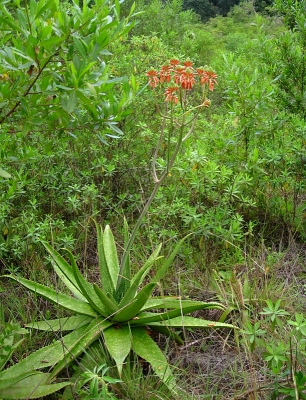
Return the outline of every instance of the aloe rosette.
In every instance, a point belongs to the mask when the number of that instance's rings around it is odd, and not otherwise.
[[[196,301],[166,296],[152,296],[152,292],[164,276],[177,254],[184,240],[179,241],[167,259],[160,256],[161,246],[160,244],[135,275],[131,278],[130,257],[125,257],[124,264],[119,264],[115,241],[110,227],[106,226],[104,230],[97,225],[97,236],[100,283],[90,283],[82,275],[72,254],[66,250],[67,260],[47,243],[43,243],[47,251],[51,255],[55,272],[59,278],[73,295],[68,295],[46,286],[18,276],[6,275],[10,279],[17,281],[29,290],[70,312],[72,316],[50,320],[44,320],[28,324],[27,327],[44,331],[51,331],[60,337],[57,341],[37,351],[13,366],[0,373],[0,398],[7,388],[8,382],[12,382],[17,376],[29,378],[29,374],[42,382],[44,387],[49,388],[56,379],[59,373],[84,352],[96,341],[102,337],[109,355],[115,360],[120,376],[127,356],[132,351],[152,365],[153,371],[171,390],[175,390],[176,384],[171,368],[164,354],[150,335],[151,330],[168,336],[182,344],[182,338],[175,332],[176,328],[234,328],[229,324],[205,320],[186,315],[201,309],[224,309],[220,303]],[[156,272],[152,279],[147,277],[154,265]],[[128,228],[125,222],[125,246],[128,241]],[[42,373],[38,370],[49,368],[49,374]],[[32,386],[33,393],[31,398],[35,398],[35,391]],[[41,385],[37,384],[37,391],[41,390]],[[145,277],[149,283],[144,284]],[[62,332],[68,332],[65,336]]]

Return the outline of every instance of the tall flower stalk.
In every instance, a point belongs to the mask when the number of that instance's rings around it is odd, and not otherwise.
[[[129,256],[130,250],[135,240],[137,233],[146,214],[160,187],[170,173],[182,145],[185,140],[193,133],[199,116],[202,111],[210,106],[210,101],[208,98],[209,91],[213,91],[214,87],[217,83],[217,75],[213,70],[206,66],[204,67],[194,68],[192,61],[188,60],[181,63],[178,59],[172,59],[158,70],[151,68],[147,71],[148,85],[152,90],[158,112],[161,118],[160,133],[159,138],[154,153],[152,161],[152,175],[154,183],[154,187],[151,194],[144,207],[135,225],[123,254],[120,269],[120,275],[124,276],[123,272]],[[161,147],[163,143],[167,143],[167,153],[166,166],[162,172],[158,176],[157,167],[157,160],[160,154]],[[164,101],[160,104],[159,97],[161,91],[164,95]],[[176,138],[174,147],[171,150],[171,139]],[[118,285],[122,282],[120,278]]]

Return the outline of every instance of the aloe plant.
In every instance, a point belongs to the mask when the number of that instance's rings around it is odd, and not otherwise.
[[[169,256],[165,259],[160,256],[161,244],[157,247],[139,270],[132,276],[130,261],[130,252],[141,224],[159,188],[166,179],[176,159],[182,144],[192,134],[198,115],[202,109],[209,107],[210,101],[206,98],[207,90],[213,90],[216,74],[208,69],[192,69],[192,64],[189,60],[179,70],[185,74],[178,96],[166,97],[166,102],[170,100],[182,108],[180,117],[176,119],[173,107],[166,107],[166,113],[170,111],[170,117],[164,115],[159,139],[152,162],[154,187],[130,235],[126,221],[124,223],[124,242],[122,259],[119,261],[116,245],[111,229],[107,224],[104,230],[96,223],[97,237],[97,246],[100,275],[100,282],[90,283],[82,275],[72,254],[65,249],[67,260],[47,243],[42,243],[52,258],[54,269],[59,278],[71,293],[71,296],[33,281],[12,275],[4,275],[18,282],[28,289],[71,313],[69,317],[38,321],[25,326],[30,328],[58,333],[59,339],[48,346],[40,349],[15,365],[0,373],[0,397],[8,387],[6,383],[17,378],[29,380],[33,376],[34,385],[31,392],[23,393],[23,397],[9,397],[5,391],[5,399],[34,398],[48,394],[47,390],[57,389],[55,381],[61,371],[84,353],[99,340],[103,339],[106,349],[115,362],[120,376],[127,356],[132,352],[150,363],[153,371],[172,392],[176,390],[175,378],[164,354],[150,335],[151,330],[161,333],[182,344],[183,340],[176,332],[176,328],[235,328],[230,324],[200,319],[187,315],[201,309],[224,309],[220,303],[196,301],[166,296],[152,296],[153,291],[164,277],[186,238],[179,241]],[[170,144],[171,136],[175,137],[176,128],[179,132],[172,153],[169,147],[166,167],[158,178],[157,172],[157,158],[165,134]],[[189,107],[186,91],[190,90],[196,81],[197,76],[203,99],[199,105]],[[157,71],[151,71],[149,75],[149,84],[154,90],[158,82]],[[170,129],[167,134],[164,125],[170,121]],[[167,66],[169,73],[176,73],[174,67]],[[40,369],[50,368],[48,373],[41,373]],[[180,61],[171,60],[174,66]],[[62,332],[70,332],[63,336]]]
[[[120,376],[127,355],[132,351],[151,364],[153,371],[171,390],[175,390],[176,383],[170,367],[164,355],[149,333],[149,329],[167,335],[182,344],[182,338],[175,332],[175,328],[189,327],[194,328],[233,328],[230,324],[209,321],[185,315],[201,309],[223,309],[221,303],[184,300],[178,297],[161,296],[153,297],[152,292],[165,275],[185,239],[178,243],[167,259],[160,257],[161,245],[157,247],[138,272],[131,277],[130,261],[128,256],[121,276],[115,241],[109,225],[103,229],[97,225],[98,254],[100,274],[100,282],[90,283],[82,275],[72,254],[65,249],[68,261],[47,243],[43,243],[52,258],[54,270],[63,283],[71,291],[71,296],[36,282],[12,275],[4,275],[18,282],[31,291],[70,312],[72,316],[50,320],[44,320],[28,324],[27,327],[44,331],[61,332],[70,332],[47,347],[42,348],[0,374],[0,398],[3,393],[2,388],[6,389],[5,382],[24,375],[28,380],[31,373],[35,379],[43,378],[43,385],[50,385],[62,370],[83,353],[96,341],[103,338],[107,350],[116,363]],[[156,272],[145,285],[144,280],[157,264]],[[39,369],[50,368],[49,374],[40,374]],[[125,240],[129,240],[127,224],[125,222]],[[39,384],[36,390],[41,390]]]

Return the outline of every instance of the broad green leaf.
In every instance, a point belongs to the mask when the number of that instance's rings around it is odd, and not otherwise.
[[[72,113],[75,109],[76,108],[78,99],[77,98],[76,91],[74,90],[73,89],[68,97],[62,97],[61,102],[61,104],[64,110],[68,112],[66,113]]]
[[[74,330],[78,328],[91,322],[93,318],[86,316],[81,315],[75,316],[65,317],[53,320],[46,320],[34,322],[26,325],[26,327],[45,331],[69,331]]]
[[[55,0],[48,0],[47,2],[43,1],[40,1],[38,5],[35,17],[35,19],[37,19],[47,10],[53,5],[54,1]]]
[[[8,18],[4,18],[0,16],[0,23],[5,24],[3,25],[8,25],[9,27],[13,29],[13,31],[18,32],[22,32],[21,28],[15,23],[14,23],[10,17]]]
[[[155,276],[153,281],[155,282],[159,282],[164,276],[167,273],[168,269],[171,265],[180,249],[183,243],[190,235],[188,235],[179,241],[170,255],[160,268]]]
[[[121,376],[124,361],[131,350],[132,338],[129,326],[113,326],[103,331],[103,333],[107,350],[115,361],[119,372],[119,376]]]
[[[183,300],[178,297],[177,298],[173,297],[163,297],[156,299],[157,298],[148,299],[147,303],[144,306],[141,311],[143,311],[160,308],[170,309],[174,308],[175,309],[180,308],[178,309],[183,309],[186,307],[200,307],[197,309],[217,309],[224,310],[224,306],[222,304],[215,302],[207,302],[188,300]]]
[[[122,269],[122,274],[119,286],[117,289],[118,296],[120,300],[124,297],[128,290],[130,286],[130,278],[131,274],[130,267],[130,254],[128,254],[128,255]],[[129,237],[128,226],[126,219],[124,217],[124,248],[128,248],[127,247],[129,241]]]
[[[102,316],[92,321],[90,325],[86,326],[86,330],[83,334],[79,336],[79,340],[76,341],[69,346],[66,346],[65,351],[67,351],[65,355],[59,363],[57,363],[51,373],[51,379],[55,378],[62,370],[87,349],[93,342],[99,338],[104,330],[110,327],[113,323],[105,320]]]
[[[236,329],[238,328],[230,324],[213,321],[205,320],[188,316],[181,316],[179,317],[173,318],[162,323],[163,322],[149,323],[148,325],[156,326],[165,325],[168,327],[177,328],[185,327],[186,328],[232,328]]]
[[[132,350],[139,356],[147,361],[151,365],[154,372],[163,382],[169,389],[173,391],[176,386],[176,383],[170,367],[164,355],[157,344],[154,341],[148,334],[144,328],[132,328],[132,334],[133,338],[132,345]]]
[[[7,172],[4,170],[0,168],[0,177],[5,178],[11,178],[11,175]]]
[[[147,325],[151,323],[151,322],[166,321],[170,320],[170,319],[174,318],[199,310],[203,308],[201,304],[200,305],[192,306],[186,306],[183,308],[178,308],[161,313],[148,313],[138,314],[138,319],[137,319],[130,321],[130,325]]]
[[[38,283],[20,277],[9,275],[5,275],[2,277],[6,277],[14,280],[21,284],[28,289],[33,292],[40,295],[53,303],[58,305],[63,308],[78,314],[82,314],[95,317],[98,313],[87,303],[82,301],[71,297],[61,293],[53,289],[47,287]]]
[[[51,344],[36,351],[12,366],[11,368],[6,369],[0,373],[0,388],[8,380],[25,373],[44,368],[50,367],[56,364],[62,360],[67,352],[69,348],[75,345],[83,336],[88,330],[88,326],[84,326],[75,330]]]
[[[73,294],[78,298],[86,302],[86,298],[82,294],[79,286],[77,282],[73,273],[73,269],[61,255],[46,242],[41,242],[52,257],[55,263],[53,267],[58,276]]]
[[[143,266],[131,280],[131,282],[130,287],[121,301],[119,305],[120,308],[124,307],[132,301],[135,297],[136,293],[140,286],[143,280],[153,265],[158,259],[158,255],[161,249],[162,245],[160,244],[154,251]]]
[[[113,318],[113,320],[119,322],[123,322],[128,321],[137,316],[137,315],[140,311],[150,296],[151,296],[152,292],[156,285],[156,283],[150,283],[140,290],[140,291],[133,300],[118,312]]]
[[[100,272],[101,284],[103,289],[106,294],[109,293],[113,294],[115,289],[110,276],[105,257],[103,242],[103,232],[101,227],[95,222],[97,237],[98,259]]]
[[[97,311],[100,314],[105,317],[109,317],[109,311],[107,307],[102,302],[96,293],[93,287],[93,285],[86,281],[83,277],[78,268],[74,258],[71,253],[68,253],[68,254],[73,271],[73,273],[75,277],[79,287],[81,288],[82,293],[89,303],[93,309]]]
[[[107,312],[107,316],[110,316],[115,314],[119,309],[118,305],[111,299],[94,283],[93,286],[94,289],[104,307]]]
[[[11,387],[20,381],[26,378],[31,375],[40,374],[40,372],[32,371],[34,372],[27,372],[29,371],[16,375],[7,379],[3,380],[0,381],[0,392],[4,390],[6,388]],[[1,371],[0,373],[0,380],[1,378]]]
[[[50,394],[54,393],[71,384],[70,382],[66,382],[50,384],[46,384],[49,378],[49,374],[35,373],[21,380],[13,385],[2,390],[0,388],[0,398],[4,398],[8,400],[13,399],[40,399]]]
[[[103,243],[105,258],[107,265],[110,277],[114,288],[116,287],[119,273],[119,264],[117,254],[117,250],[114,238],[109,225],[108,224],[105,228],[103,235]]]

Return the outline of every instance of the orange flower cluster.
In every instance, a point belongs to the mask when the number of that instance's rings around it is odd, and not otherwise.
[[[172,59],[168,64],[161,67],[160,72],[152,68],[146,73],[149,86],[153,89],[157,87],[160,84],[173,82],[174,83],[165,89],[166,101],[172,102],[176,104],[178,103],[178,97],[176,94],[179,89],[187,90],[191,90],[197,82],[201,85],[207,85],[209,90],[213,92],[215,84],[217,84],[217,76],[215,72],[205,67],[194,69],[193,64],[190,60],[186,60],[182,65],[178,59]]]

